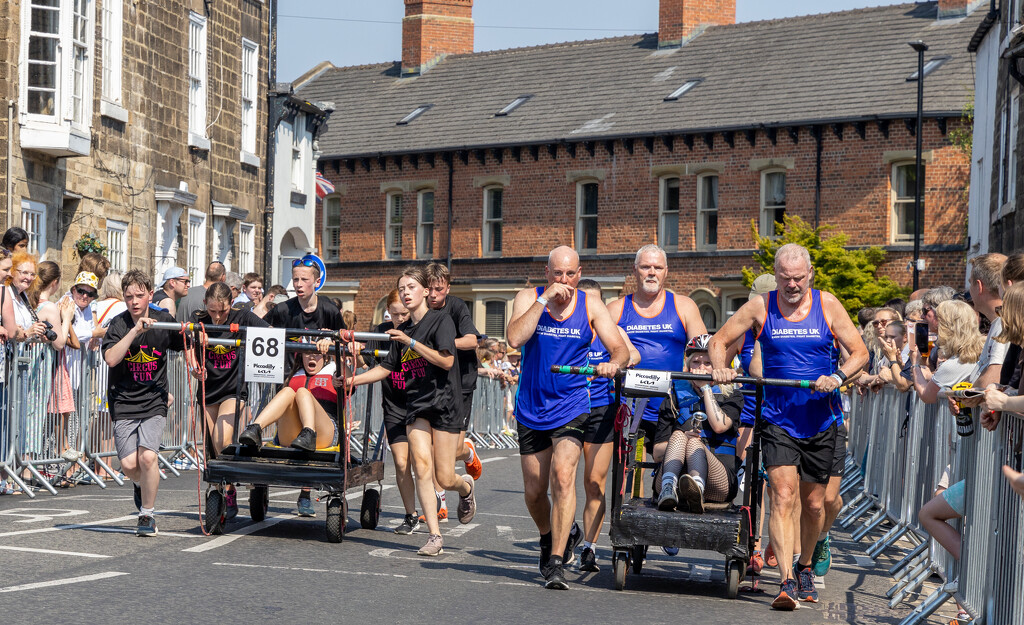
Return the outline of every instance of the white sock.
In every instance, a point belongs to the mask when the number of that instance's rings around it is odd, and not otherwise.
[[[818,541],[820,542],[824,540],[828,537],[830,531],[826,529],[826,530],[822,532],[819,536]]]
[[[678,479],[676,474],[667,472],[663,474],[661,486],[661,492],[666,492],[666,489],[673,489],[669,492],[674,492],[677,484]]]
[[[583,541],[583,549],[589,549],[594,550],[595,544],[595,543],[587,541]]]
[[[146,508],[142,507],[144,508],[140,508],[138,516],[142,517],[143,516],[153,516],[155,512],[155,508]]]
[[[701,493],[703,493],[705,489],[705,483],[703,478],[699,475],[695,476],[691,475],[692,479],[696,482],[699,488]]]
[[[441,502],[441,507],[444,508],[446,507],[446,492],[444,491],[438,491],[440,492],[436,492],[436,495]]]
[[[469,463],[473,463],[476,457],[473,447],[467,444],[465,446],[469,453],[469,458],[464,462]]]

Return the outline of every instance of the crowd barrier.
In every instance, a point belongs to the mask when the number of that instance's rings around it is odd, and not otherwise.
[[[942,581],[900,624],[924,623],[942,604],[954,598],[975,622],[993,625],[1024,625],[1024,505],[1002,477],[1001,466],[1007,464],[1021,470],[1024,418],[1006,413],[995,432],[985,431],[974,418],[974,433],[962,437],[946,401],[926,405],[913,393],[903,394],[888,386],[878,393],[854,394],[848,420],[849,438],[848,471],[841,490],[845,496],[857,491],[841,511],[838,523],[845,528],[856,527],[852,535],[858,542],[875,533],[867,554],[873,559],[894,548],[902,549],[897,563],[888,570],[895,583],[887,592],[891,608],[921,596],[921,589],[933,575]],[[933,497],[945,474],[947,487],[966,479],[965,517],[955,524],[963,535],[960,562],[929,537],[918,520],[918,510]],[[880,527],[887,524],[888,530],[877,536]]]
[[[120,486],[126,481],[113,462],[116,454],[106,393],[108,369],[96,344],[69,357],[43,343],[2,344],[0,403],[0,477],[32,498],[42,489],[56,496],[59,487],[91,482],[105,489],[110,481]],[[199,385],[190,377],[181,352],[168,352],[168,382],[171,399],[159,456],[162,477],[202,467],[202,441],[195,441],[193,432],[202,432],[201,424],[192,424],[192,415],[200,415],[195,399]],[[518,446],[510,432],[510,405],[516,389],[486,377],[480,377],[474,396],[469,436],[479,447],[508,449]],[[383,418],[379,383],[357,388],[350,399],[351,419],[353,423],[352,454],[361,454],[364,440],[371,446],[386,445],[381,426]],[[246,388],[248,410],[242,416],[240,428],[247,424],[252,414],[259,414],[276,391],[275,385],[250,383]],[[276,432],[273,426],[264,430],[265,439],[272,442]]]

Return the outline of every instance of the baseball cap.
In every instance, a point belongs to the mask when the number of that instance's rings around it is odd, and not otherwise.
[[[752,300],[761,295],[777,289],[777,283],[774,274],[762,274],[753,281],[749,295],[747,300]]]
[[[73,286],[80,285],[86,285],[92,287],[94,290],[98,288],[99,279],[94,273],[82,271],[77,275]]]
[[[179,267],[171,267],[164,272],[162,280],[158,286],[158,288],[162,288],[168,280],[187,277],[188,273],[183,269]]]

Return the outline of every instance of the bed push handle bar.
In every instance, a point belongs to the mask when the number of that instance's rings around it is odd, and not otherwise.
[[[758,386],[775,386],[810,389],[813,385],[813,380],[799,380],[768,378],[758,378],[746,376],[739,376],[734,378],[733,382]],[[592,376],[596,375],[596,368],[591,366],[581,367],[576,366],[554,365],[551,368],[552,373]],[[711,375],[669,371],[671,379],[713,382]],[[625,372],[620,372],[619,377],[625,376]]]
[[[379,341],[386,342],[391,340],[391,336],[387,333],[359,332],[348,330],[314,330],[285,328],[285,334],[290,337],[297,336],[317,338],[325,338],[345,342],[356,341],[360,342]],[[201,329],[200,324],[190,322],[186,323],[166,322],[154,322],[149,329],[175,331],[181,331],[183,327],[187,331],[197,331]],[[238,324],[220,325],[207,324],[203,326],[208,331],[244,332],[249,328]]]

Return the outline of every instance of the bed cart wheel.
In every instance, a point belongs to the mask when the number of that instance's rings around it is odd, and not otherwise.
[[[641,573],[647,549],[645,545],[638,545],[631,548],[630,553],[631,563],[631,567],[634,573],[639,574]]]
[[[378,526],[381,508],[381,496],[379,491],[375,489],[367,489],[363,495],[360,516],[360,524],[363,529],[374,529]]]
[[[204,528],[206,532],[210,534],[219,535],[223,533],[225,506],[225,502],[223,494],[218,489],[212,489],[207,493],[204,517]]]
[[[626,576],[627,562],[628,554],[624,551],[614,551],[612,557],[613,561],[614,581],[614,585],[615,589],[620,591],[624,589]]]
[[[268,486],[254,485],[249,488],[249,502],[250,518],[255,522],[262,522],[266,517],[269,505],[269,490]]]
[[[743,570],[743,564],[737,560],[731,560],[726,562],[726,572],[727,590],[726,594],[728,599],[736,599],[738,595],[740,582],[742,578]]]
[[[327,504],[326,529],[328,543],[341,543],[344,537],[344,529],[347,512],[343,497],[332,497]]]

